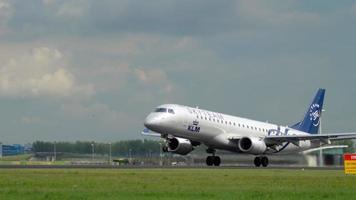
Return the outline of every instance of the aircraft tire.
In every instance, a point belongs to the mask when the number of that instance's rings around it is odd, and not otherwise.
[[[261,163],[263,167],[267,167],[269,163],[268,157],[264,156],[262,157],[261,158]]]
[[[214,161],[213,162],[214,166],[220,166],[221,160],[219,156],[212,156],[214,157]]]
[[[259,157],[255,157],[254,162],[254,163],[256,167],[260,167],[262,163],[261,162],[261,157],[257,156]]]
[[[209,166],[212,166],[214,163],[214,157],[212,156],[207,156],[206,160],[206,164]]]

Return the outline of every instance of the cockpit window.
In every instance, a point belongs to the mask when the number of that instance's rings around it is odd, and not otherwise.
[[[162,112],[166,113],[167,111],[167,109],[165,108],[156,108],[155,112]]]
[[[176,114],[175,113],[173,109],[161,108],[156,108],[154,112],[167,113],[167,112],[172,114]]]

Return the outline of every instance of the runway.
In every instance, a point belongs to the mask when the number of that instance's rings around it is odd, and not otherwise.
[[[259,167],[250,166],[240,165],[242,166],[225,165],[217,167],[206,166],[202,165],[190,166],[169,166],[147,165],[125,165],[121,166],[109,165],[0,165],[0,169],[257,169],[255,170],[262,169],[279,169],[302,170],[341,170],[345,169],[341,166],[335,167],[336,166],[328,167],[316,167],[294,166],[285,166],[277,165],[279,166]]]

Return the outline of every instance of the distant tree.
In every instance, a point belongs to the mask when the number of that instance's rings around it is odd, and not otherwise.
[[[353,140],[340,140],[338,141],[333,141],[332,143],[336,145],[345,145],[349,146],[345,149],[345,153],[354,153],[355,151],[354,147],[354,143]]]
[[[119,141],[111,143],[112,151],[112,156],[123,156],[128,157],[130,152],[132,156],[144,156],[149,153],[154,154],[159,154],[160,150],[160,146],[158,141],[152,140],[128,140],[124,141]],[[95,153],[104,155],[108,154],[109,150],[109,143],[105,143],[84,141],[78,141],[74,142],[55,142],[57,152],[69,153],[88,154],[92,154],[92,144],[94,144]],[[33,152],[52,152],[54,149],[54,142],[37,141],[33,143]]]
[[[53,144],[50,142],[37,141],[33,143],[33,151],[36,152],[46,152],[53,151]]]

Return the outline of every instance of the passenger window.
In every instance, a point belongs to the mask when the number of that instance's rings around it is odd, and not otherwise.
[[[174,110],[172,109],[168,109],[168,113],[175,114]]]

